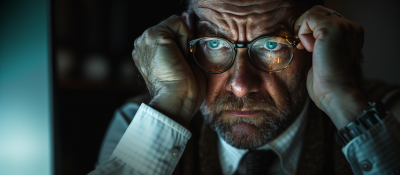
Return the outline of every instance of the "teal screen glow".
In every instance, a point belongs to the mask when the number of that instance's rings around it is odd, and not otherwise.
[[[51,85],[50,80],[49,47],[49,5],[47,0],[4,0],[0,2],[0,175],[47,175],[52,174],[52,170],[51,111],[50,104],[51,98],[50,89]]]

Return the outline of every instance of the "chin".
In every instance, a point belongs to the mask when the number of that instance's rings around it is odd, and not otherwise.
[[[281,118],[277,118],[277,116],[265,115],[250,118],[246,117],[237,117],[229,116],[223,115],[225,116],[220,116],[215,120],[206,117],[206,122],[217,132],[219,136],[226,141],[230,145],[239,149],[256,149],[265,145],[272,140],[284,130],[286,129],[290,121],[286,120],[286,117]]]
[[[239,149],[255,149],[263,146],[273,139],[273,137],[269,137],[265,135],[254,125],[247,123],[242,122],[244,123],[239,123],[232,126],[229,131],[228,131],[224,134],[220,135],[227,143]]]

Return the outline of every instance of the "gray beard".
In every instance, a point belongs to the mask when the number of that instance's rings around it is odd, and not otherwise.
[[[207,124],[226,142],[230,145],[239,149],[256,149],[265,145],[274,139],[284,131],[297,119],[298,115],[295,115],[294,111],[288,109],[283,112],[276,114],[270,114],[263,117],[263,120],[256,120],[249,118],[231,118],[230,117],[228,121],[224,121],[219,115],[212,116],[208,115],[204,110],[201,110]],[[232,131],[233,126],[239,123],[246,123],[255,127],[257,131],[254,133],[247,133],[243,132],[235,135]]]
[[[298,80],[296,83],[291,86],[281,98],[286,99],[283,109],[279,111],[272,97],[267,93],[255,92],[257,93],[251,93],[239,98],[232,93],[228,94],[220,95],[216,98],[211,107],[208,107],[204,104],[199,108],[207,124],[223,139],[230,145],[239,149],[256,149],[265,145],[274,139],[287,129],[297,118],[300,113],[305,101],[303,96],[307,95],[305,84],[300,84]],[[260,110],[264,111],[262,117],[255,118],[233,117],[225,118],[221,117],[223,110],[240,110],[244,108],[251,110]],[[245,123],[256,128],[256,132],[248,133],[244,132],[236,133],[232,132],[232,127],[239,123]]]

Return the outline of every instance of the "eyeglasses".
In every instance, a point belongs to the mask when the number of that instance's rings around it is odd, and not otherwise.
[[[295,50],[295,48],[300,41],[299,39],[283,36],[277,36],[265,36],[258,38],[249,44],[238,44],[221,37],[213,36],[203,37],[189,41],[189,47],[195,61],[201,69],[209,73],[214,74],[222,73],[231,68],[234,63],[236,56],[236,48],[248,48],[248,55],[253,65],[258,69],[264,72],[272,73],[281,71],[288,67],[292,61]]]

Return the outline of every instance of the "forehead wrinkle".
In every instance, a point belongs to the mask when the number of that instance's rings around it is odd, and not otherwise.
[[[198,29],[200,29],[198,33],[208,35],[218,35],[235,42],[239,39],[239,41],[244,42],[250,42],[259,37],[267,35],[271,35],[280,34],[288,36],[292,35],[290,27],[287,27],[291,24],[286,24],[290,19],[290,8],[279,8],[260,14],[254,13],[244,16],[237,15],[229,13],[222,13],[211,8],[201,8],[198,6],[193,9],[199,20],[199,25]],[[243,35],[245,37],[240,37],[239,34]],[[281,26],[285,26],[281,30]]]
[[[222,3],[231,4],[231,5],[244,7],[249,6],[262,5],[262,4],[274,2],[278,1],[280,0],[264,1],[266,0],[253,1],[247,0],[243,1],[239,0],[240,1],[225,0],[227,1],[221,1]]]
[[[281,20],[275,16],[279,16],[282,15],[287,11],[284,9],[280,9],[279,12],[267,12],[273,14],[269,15],[258,15],[262,17],[249,17],[249,19],[253,19],[256,18],[260,20],[253,20],[249,22],[248,21],[247,30],[249,31],[253,31],[247,34],[249,38],[249,40],[252,40],[263,35],[269,34],[282,35],[289,36],[293,36],[290,26],[283,21],[282,22],[278,21]]]
[[[254,4],[261,4],[267,2],[278,1],[280,0],[217,0],[224,3],[228,3],[235,4],[239,6],[246,6]],[[212,0],[214,1],[216,0]]]
[[[240,30],[236,20],[230,19],[228,23],[229,25],[230,23],[230,28],[228,28],[228,31],[224,30],[225,31],[228,33],[230,33],[232,38],[230,38],[234,41],[237,41],[239,39],[240,41],[240,37],[238,36],[240,33],[240,31],[238,30]],[[228,19],[230,18],[225,18]]]
[[[239,16],[246,16],[250,14],[256,13],[260,14],[277,9],[278,8],[287,8],[292,6],[293,5],[289,2],[284,0],[279,0],[275,1],[269,1],[257,4],[249,4],[245,5],[237,4],[230,2],[219,2],[221,3],[206,1],[198,1],[197,5],[197,8],[207,8],[212,9],[221,13],[230,13]]]
[[[228,39],[232,38],[230,36],[226,34],[221,31],[219,26],[210,21],[199,21],[197,29],[197,33],[200,34],[208,36],[220,36],[224,38]],[[226,21],[223,21],[225,26],[228,27],[228,23],[227,25]]]
[[[218,25],[215,24],[210,21],[201,21],[200,20],[197,31],[199,35],[200,34],[207,36],[220,36],[229,40],[236,42],[236,40],[228,34],[224,33],[224,31],[219,29]],[[276,35],[291,36],[291,33],[287,30],[286,26],[285,28],[280,27],[284,24],[282,24],[271,28],[264,28],[260,30],[259,34],[254,34],[256,35],[251,34],[250,38],[252,38],[246,42],[251,42],[256,39],[263,36],[270,35]],[[249,27],[249,28],[245,30],[251,30],[253,29]],[[248,38],[250,34],[250,32],[248,32]],[[255,26],[259,27],[260,26],[254,25]]]

